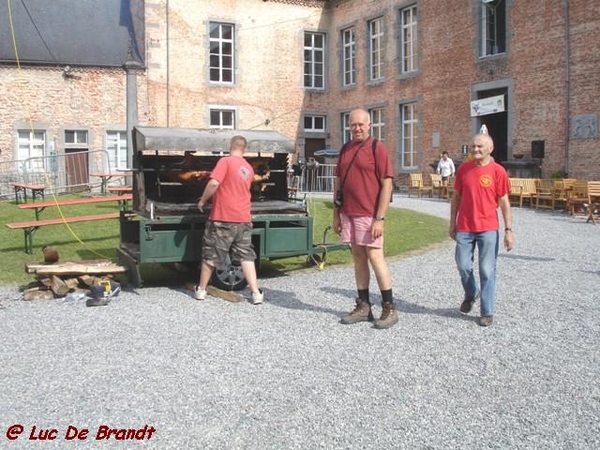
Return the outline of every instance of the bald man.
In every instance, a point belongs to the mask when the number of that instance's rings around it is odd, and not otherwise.
[[[355,109],[348,115],[352,139],[343,146],[338,159],[334,189],[333,230],[341,236],[342,241],[351,244],[358,297],[355,301],[355,308],[341,319],[342,324],[353,324],[372,320],[375,329],[387,329],[396,324],[399,319],[393,300],[391,273],[385,258],[383,249],[385,216],[389,205],[393,186],[394,173],[388,150],[382,142],[375,140],[370,134],[370,117],[368,112],[363,109]],[[379,320],[374,320],[369,296],[370,276],[369,264],[373,270],[382,297],[382,310]]]
[[[514,247],[514,237],[512,227],[512,215],[508,196],[510,189],[508,176],[504,168],[491,157],[494,147],[492,138],[486,134],[479,134],[474,137],[470,151],[472,159],[460,165],[455,177],[455,192],[451,202],[449,236],[456,241],[455,258],[464,291],[464,299],[460,307],[462,313],[469,314],[476,300],[480,298],[480,312],[479,325],[488,327],[493,323],[497,261],[499,246],[499,219],[496,209],[500,208],[504,223],[504,247],[508,252]],[[478,250],[479,274],[479,287],[475,278],[473,263],[476,246]]]

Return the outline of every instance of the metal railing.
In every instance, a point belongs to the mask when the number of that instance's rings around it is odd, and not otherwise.
[[[54,152],[48,155],[19,160],[0,161],[0,198],[6,198],[15,195],[13,184],[20,183],[38,185],[43,185],[47,191],[58,194],[68,192],[75,192],[100,188],[100,180],[90,181],[90,173],[97,172],[111,173],[108,151],[102,150],[94,151],[79,151],[58,153]]]
[[[303,167],[299,176],[291,172],[288,176],[288,187],[303,193],[315,192],[316,193],[332,193],[335,179],[335,164],[317,164],[315,165],[308,165]]]

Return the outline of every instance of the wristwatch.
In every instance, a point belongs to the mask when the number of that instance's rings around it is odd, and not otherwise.
[[[380,216],[378,214],[375,218],[375,220],[380,221],[384,221],[385,219],[385,217],[384,216]]]

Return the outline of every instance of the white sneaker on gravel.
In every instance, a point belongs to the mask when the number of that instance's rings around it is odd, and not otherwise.
[[[258,292],[253,292],[252,295],[252,303],[255,305],[262,304],[264,300],[264,293],[260,288]]]
[[[194,295],[196,300],[205,300],[207,296],[207,292],[206,289],[203,289],[201,288],[197,285],[194,290]]]

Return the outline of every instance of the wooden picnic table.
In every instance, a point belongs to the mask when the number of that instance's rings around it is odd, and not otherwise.
[[[101,193],[104,194],[106,193],[106,189],[109,182],[111,180],[114,178],[123,178],[131,176],[131,172],[127,172],[109,172],[105,173],[101,172],[90,173],[90,176],[100,178],[101,182]]]
[[[44,194],[45,186],[42,184],[16,183],[13,183],[13,186],[15,194],[15,200],[18,205],[19,203],[19,194],[22,194],[24,203],[27,203],[28,196],[26,192],[31,191],[31,196],[33,201],[35,202],[37,196],[41,195],[42,199],[44,198]]]

